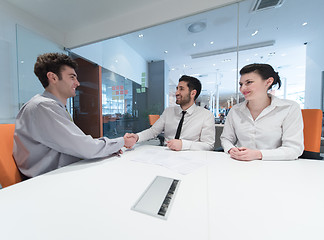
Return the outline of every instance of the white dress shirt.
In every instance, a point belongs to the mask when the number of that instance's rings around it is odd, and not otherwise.
[[[85,135],[82,131],[72,120],[64,105],[53,95],[46,91],[41,95],[36,95],[27,103],[21,109],[17,117],[15,125],[14,142],[13,155],[19,169],[25,176],[32,177],[45,173],[83,159],[106,157],[119,151],[124,145],[124,138],[109,139],[105,137],[98,139],[94,139],[89,135]]]
[[[293,101],[280,99],[272,95],[268,95],[271,97],[271,104],[262,111],[258,117],[254,120],[247,106],[248,101],[245,101],[236,105],[230,110],[226,120],[223,132],[221,136],[221,143],[226,153],[233,147],[244,147],[252,149],[256,149],[261,151],[263,160],[288,160],[297,159],[303,152],[304,147],[303,142],[303,123],[301,111],[299,105]]]
[[[209,111],[201,107],[199,107],[194,104],[189,108],[187,109],[185,114],[181,132],[180,137],[182,141],[182,150],[213,150],[214,146],[215,138],[215,127],[214,118],[213,114]],[[139,133],[138,132],[139,141],[145,141],[157,137],[164,130],[164,136],[166,141],[170,140],[175,138],[177,128],[180,120],[182,116],[182,111],[183,111],[179,105],[178,106],[166,108],[161,116],[155,123],[152,127]]]

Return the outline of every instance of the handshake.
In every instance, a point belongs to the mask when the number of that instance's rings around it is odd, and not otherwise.
[[[126,133],[123,138],[124,138],[124,147],[128,148],[132,148],[138,140],[139,138],[137,134],[131,133]]]
[[[136,134],[132,133],[126,133],[124,136],[124,140],[125,144],[124,147],[128,148],[132,148],[138,140],[139,138],[140,137]],[[182,150],[182,140],[178,139],[172,139],[168,141],[166,141],[166,143],[168,148],[174,151],[178,151]]]

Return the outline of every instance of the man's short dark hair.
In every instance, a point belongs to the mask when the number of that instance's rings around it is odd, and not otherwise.
[[[200,81],[197,78],[185,75],[183,75],[179,80],[179,82],[183,81],[187,82],[187,86],[189,87],[190,93],[192,90],[196,90],[197,92],[194,99],[195,100],[197,99],[201,91],[202,86]]]
[[[60,53],[47,53],[38,56],[36,62],[34,66],[34,72],[42,84],[45,89],[49,84],[47,76],[47,72],[51,72],[55,73],[61,80],[61,73],[62,67],[67,66],[68,66],[74,69],[77,69],[77,63],[67,55]]]

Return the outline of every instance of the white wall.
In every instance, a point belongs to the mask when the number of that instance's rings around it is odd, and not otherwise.
[[[57,44],[17,24],[17,50],[18,64],[17,62],[18,70],[18,83],[19,81],[18,90],[19,95],[18,98],[20,107],[25,103],[32,97],[37,94],[42,93],[44,89],[37,77],[34,73],[34,65],[38,56],[45,53],[52,52],[66,53],[63,46]]]
[[[147,72],[147,64],[145,60],[124,41],[120,37],[116,38],[110,39],[103,42],[93,44],[78,48],[72,50],[72,52],[77,54],[109,70],[134,81],[137,83],[141,84],[141,80],[142,72]]]
[[[40,21],[19,10],[12,7],[7,3],[1,0],[0,1],[0,74],[0,123],[13,123],[19,108],[18,99],[18,86],[17,63],[16,38],[16,24],[19,24],[36,32],[43,34],[57,42],[64,42],[64,36],[54,29],[45,25]]]
[[[324,59],[323,61],[324,51],[323,45],[324,39],[324,33],[319,33],[319,35],[307,44],[306,57],[306,69],[305,104],[305,109],[311,109],[315,108],[317,109],[321,109],[321,95],[323,90],[322,81],[322,71],[324,71]]]

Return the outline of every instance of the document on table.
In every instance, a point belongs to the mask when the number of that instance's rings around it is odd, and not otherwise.
[[[149,164],[153,164],[163,166],[181,174],[188,174],[201,167],[206,165],[206,153],[202,152],[197,152],[191,151],[181,152],[173,151],[165,147],[159,147],[155,148],[151,148],[143,149],[136,153],[136,149],[135,151],[130,159],[130,160]]]

